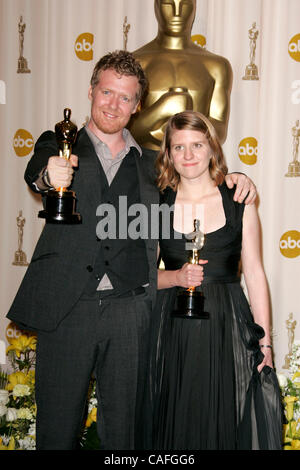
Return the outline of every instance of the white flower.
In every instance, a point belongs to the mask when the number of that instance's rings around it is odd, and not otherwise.
[[[27,396],[31,394],[30,387],[27,385],[21,384],[17,384],[13,389],[13,396],[18,397]]]
[[[4,416],[5,414],[6,416],[7,411],[7,407],[4,405],[0,404],[0,417]]]
[[[17,420],[17,409],[13,408],[7,408],[6,419],[7,421],[11,422]]]
[[[17,410],[17,415],[18,419],[24,419],[31,420],[33,416],[29,408],[21,408]]]
[[[280,388],[284,388],[286,387],[288,382],[287,381],[287,377],[283,374],[277,374],[277,376]]]
[[[30,426],[28,430],[28,436],[30,436],[31,438],[35,438],[34,437],[36,434],[36,424],[34,421]]]
[[[2,435],[0,436],[2,440],[2,444],[5,446],[7,446],[8,445],[10,440],[10,436]]]
[[[88,409],[88,413],[90,413],[90,412],[93,408],[97,407],[98,403],[97,398],[92,398],[89,400]]]
[[[8,403],[9,399],[9,392],[6,390],[1,389],[0,392],[0,405],[6,405]]]
[[[19,445],[21,450],[35,450],[36,445],[35,440],[29,437],[25,437],[24,439],[19,439],[18,442]]]

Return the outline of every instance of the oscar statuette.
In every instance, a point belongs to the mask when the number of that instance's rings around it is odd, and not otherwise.
[[[23,217],[22,210],[20,210],[19,213],[18,217],[16,219],[17,223],[18,235],[18,248],[14,256],[14,261],[11,263],[15,266],[28,266],[27,258],[25,253],[22,248],[23,242],[23,234],[25,222],[25,218]]]
[[[209,313],[204,311],[204,296],[202,292],[196,291],[196,287],[190,287],[179,291],[177,295],[176,304],[176,310],[172,311],[172,316],[181,318],[198,319],[209,319]],[[202,248],[204,244],[204,233],[200,231],[200,221],[197,219],[194,220],[194,231],[186,236],[186,238],[192,241],[186,244],[186,249],[192,252],[187,261],[192,264],[198,264],[199,258],[199,252]]]
[[[284,175],[287,177],[299,177],[300,175],[300,163],[298,159],[299,150],[300,132],[299,120],[296,120],[295,126],[292,127],[293,147],[293,160],[289,163],[288,168],[288,172]]]
[[[245,75],[243,76],[243,80],[259,80],[258,72],[258,68],[256,64],[254,63],[255,57],[256,48],[256,44],[259,32],[256,27],[256,23],[254,22],[248,32],[248,34],[250,41],[250,62],[246,67],[245,71]]]
[[[47,192],[45,209],[39,212],[38,217],[46,219],[46,223],[67,224],[76,224],[81,223],[81,215],[75,212],[76,197],[75,192],[62,187],[59,188],[51,189]],[[60,157],[69,160],[72,152],[72,146],[76,139],[77,135],[77,126],[70,121],[71,111],[68,107],[64,111],[64,120],[55,125],[55,131]]]
[[[23,18],[24,17],[20,16],[20,20],[18,24],[19,38],[19,53],[18,64],[17,73],[31,73],[31,71],[28,67],[27,59],[23,57],[24,45],[24,37],[26,26],[26,25],[27,24],[23,23]]]

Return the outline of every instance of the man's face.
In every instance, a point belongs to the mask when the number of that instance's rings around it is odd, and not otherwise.
[[[171,36],[179,36],[183,33],[190,33],[194,19],[195,15],[196,7],[196,0],[155,0],[155,12],[159,25],[163,32]]]
[[[116,134],[123,130],[129,121],[132,114],[136,112],[138,103],[136,98],[138,94],[140,86],[137,77],[131,76],[120,75],[112,69],[108,69],[100,72],[98,84],[93,89],[90,85],[88,97],[91,101],[91,118],[89,126],[96,133],[99,131],[105,134]]]

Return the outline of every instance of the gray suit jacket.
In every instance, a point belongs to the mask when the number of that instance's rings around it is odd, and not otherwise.
[[[45,224],[28,268],[7,316],[11,320],[25,327],[39,330],[50,331],[56,328],[60,322],[70,311],[81,295],[90,275],[87,266],[94,265],[97,249],[96,227],[97,223],[96,209],[101,201],[100,172],[99,161],[92,144],[83,127],[79,132],[72,152],[78,155],[79,165],[74,175],[72,189],[76,192],[77,202],[77,210],[82,216],[82,224],[76,225],[65,225]],[[143,149],[142,157],[136,156],[141,201],[147,208],[150,215],[151,204],[159,204],[159,196],[154,179],[154,166],[155,152],[147,149]],[[35,146],[35,151],[27,167],[25,174],[25,180],[33,190],[37,190],[33,184],[42,168],[46,166],[50,155],[58,155],[55,133],[48,131],[41,135]],[[153,239],[145,239],[149,270],[149,286],[148,290],[153,306],[155,300],[157,280],[157,240]]]

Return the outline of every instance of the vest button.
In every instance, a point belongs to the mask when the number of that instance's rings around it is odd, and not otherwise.
[[[105,261],[105,265],[108,266],[109,264],[109,262],[107,261]]]
[[[92,272],[93,271],[93,267],[90,265],[89,265],[86,267],[87,271]]]

